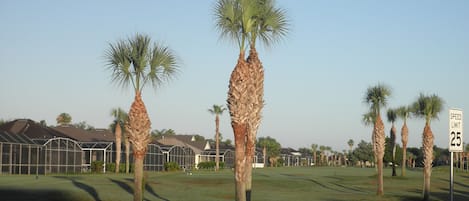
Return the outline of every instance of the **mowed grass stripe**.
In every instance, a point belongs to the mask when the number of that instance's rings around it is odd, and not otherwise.
[[[293,167],[289,168],[276,168],[254,169],[253,174],[253,200],[259,201],[312,200],[345,201],[354,200],[373,201],[382,200],[391,201],[420,200],[423,181],[421,169],[407,170],[407,177],[391,177],[391,169],[384,169],[384,182],[385,197],[376,197],[376,170],[372,168]],[[99,200],[106,201],[133,200],[133,175],[119,174],[111,174],[42,175],[36,180],[35,175],[0,175],[0,200],[37,200],[94,201]],[[232,170],[224,170],[219,172],[207,171],[195,171],[190,175],[180,172],[149,172],[146,179],[145,200],[182,201],[222,201],[234,200],[234,179]],[[441,201],[448,200],[449,176],[448,167],[439,167],[434,169],[432,176],[432,185],[431,200]],[[455,172],[455,201],[469,200],[469,173]]]

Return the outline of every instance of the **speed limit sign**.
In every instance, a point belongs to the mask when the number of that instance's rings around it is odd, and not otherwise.
[[[454,109],[450,109],[449,112],[449,151],[452,152],[463,152],[463,114],[462,110]]]

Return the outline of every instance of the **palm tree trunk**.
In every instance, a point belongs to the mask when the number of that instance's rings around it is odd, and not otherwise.
[[[397,176],[396,169],[396,164],[395,166],[396,160],[395,161],[396,157],[396,129],[393,122],[391,130],[391,139],[392,155],[392,176]]]
[[[122,133],[121,126],[120,122],[116,122],[115,132],[116,150],[115,170],[115,173],[119,173],[120,166],[121,152],[121,141]]]
[[[126,170],[125,170],[128,175],[130,172],[130,142],[128,136],[125,136],[124,143],[125,143],[125,147],[126,163]]]
[[[137,90],[134,101],[131,106],[130,110],[128,114],[129,117],[129,121],[126,125],[126,130],[129,135],[129,139],[132,144],[133,148],[134,160],[135,165],[134,176],[135,185],[134,190],[134,201],[142,201],[143,197],[143,163],[144,157],[146,153],[148,144],[150,141],[150,133],[151,123],[148,116],[146,108],[141,98],[141,94]]]
[[[374,149],[376,152],[376,156],[378,176],[378,184],[377,195],[381,196],[384,195],[383,180],[383,160],[385,149],[385,136],[384,125],[381,119],[380,115],[377,115],[374,128],[373,130],[374,142]]]
[[[235,189],[236,201],[246,201],[246,179],[245,175],[246,163],[246,141],[248,130],[249,110],[248,106],[249,102],[248,88],[247,87],[249,83],[249,67],[244,58],[244,52],[241,50],[237,64],[231,74],[229,86],[228,96],[227,100],[231,118],[231,124],[233,129],[235,141]]]
[[[401,171],[401,175],[404,177],[406,174],[406,157],[408,138],[408,130],[405,120],[401,130],[402,141],[403,149],[403,155],[401,167],[402,167]]]
[[[246,201],[246,183],[245,179],[246,167],[246,161],[247,157],[245,151],[246,153],[246,135],[247,129],[245,124],[239,124],[233,123],[233,128],[235,136],[235,192],[235,201]]]
[[[313,162],[316,167],[317,164],[317,160],[316,162],[317,155],[316,151],[313,151]]]
[[[216,159],[215,157],[216,166],[215,171],[218,171],[219,169],[219,117],[220,116],[216,115],[216,121],[215,119],[216,127]]]
[[[263,159],[264,167],[267,167],[267,163],[266,165],[267,160],[265,159],[267,159],[266,146],[264,146],[263,149]]]
[[[144,154],[137,154],[139,155],[134,154],[134,164],[135,168],[134,173],[134,201],[142,201],[144,197],[143,193],[144,185],[145,185],[143,179],[143,170]]]
[[[246,164],[247,168],[246,175],[246,185],[247,201],[251,201],[252,185],[252,165],[255,153],[255,145],[257,133],[261,121],[262,115],[261,113],[264,105],[263,95],[264,93],[264,70],[262,64],[259,59],[257,52],[254,46],[251,46],[247,60],[249,67],[249,71],[250,83],[246,86],[248,87],[249,101],[248,107],[249,111],[248,127],[247,146],[247,155],[248,159]]]
[[[433,153],[433,145],[434,137],[430,127],[430,123],[426,123],[423,134],[423,149],[424,177],[424,181],[423,200],[425,201],[429,200],[430,196],[430,183],[432,169]]]

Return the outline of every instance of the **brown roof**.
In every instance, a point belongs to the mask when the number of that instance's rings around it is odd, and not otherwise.
[[[155,141],[164,145],[175,145],[185,147],[189,147],[194,150],[195,153],[197,154],[201,153],[204,149],[207,142],[206,140],[201,140],[197,141],[196,139],[194,142],[194,135],[167,135],[162,138]]]
[[[60,132],[54,130],[48,127],[42,125],[32,120],[28,119],[19,119],[9,122],[8,122],[0,126],[0,130],[6,131],[15,134],[23,134],[32,139],[48,139],[56,137],[67,137],[66,135]]]
[[[81,142],[114,142],[115,140],[114,134],[110,131],[106,129],[85,130],[71,126],[66,126],[50,127],[44,126],[32,120],[28,119],[19,119],[6,123],[0,126],[0,131],[6,131],[10,133],[17,134],[23,134],[32,139],[50,139],[56,137],[60,137],[69,138]]]
[[[84,142],[114,142],[115,140],[114,134],[110,131],[106,129],[86,130],[79,128],[71,126],[59,126],[52,128],[52,129],[58,132],[62,133],[68,137],[77,141]]]

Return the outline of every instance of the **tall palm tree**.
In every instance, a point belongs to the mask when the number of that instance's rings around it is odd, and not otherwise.
[[[313,161],[314,165],[317,165],[317,159],[316,161],[317,157],[317,153],[318,145],[316,144],[312,144],[311,147],[313,155]]]
[[[150,138],[151,123],[144,103],[142,100],[142,89],[149,84],[154,88],[158,87],[159,85],[168,80],[177,72],[178,64],[176,57],[169,48],[156,43],[152,44],[150,36],[142,34],[138,34],[126,40],[120,40],[113,44],[109,44],[109,48],[106,54],[106,59],[108,68],[112,73],[112,81],[122,87],[132,86],[135,93],[135,97],[128,114],[128,122],[125,126],[125,130],[129,135],[129,140],[132,144],[133,148],[134,160],[135,167],[134,174],[135,179],[134,200],[139,201],[143,200],[143,161]]]
[[[354,143],[353,139],[349,139],[347,142],[348,145],[350,149],[349,151],[351,154],[353,147]]]
[[[401,168],[401,175],[404,176],[406,175],[406,171],[405,173],[406,167],[407,152],[408,134],[407,120],[410,116],[410,108],[406,106],[402,106],[397,109],[397,115],[404,121],[401,130],[401,137],[403,153]]]
[[[413,108],[415,116],[425,119],[425,126],[423,132],[422,142],[423,152],[424,174],[424,181],[423,200],[429,200],[430,194],[430,184],[433,156],[433,145],[434,137],[430,125],[432,119],[438,119],[438,114],[442,111],[444,102],[443,99],[436,95],[428,95],[420,94],[418,98],[414,103]]]
[[[115,162],[116,168],[115,172],[119,174],[120,164],[121,154],[122,134],[124,130],[124,126],[127,121],[128,117],[127,113],[122,109],[120,108],[113,108],[111,111],[110,115],[114,118],[111,128],[114,132],[115,133],[116,153],[116,158]],[[128,163],[128,160],[126,160],[126,163]]]
[[[390,108],[390,109],[387,110],[387,118],[388,122],[391,122],[392,126],[390,132],[390,138],[392,150],[392,176],[397,176],[396,169],[395,158],[397,157],[395,156],[396,150],[396,129],[394,124],[397,118],[396,110]]]
[[[220,105],[213,105],[212,108],[208,109],[208,110],[210,113],[215,115],[216,133],[216,140],[215,138],[216,144],[216,159],[215,157],[216,166],[215,170],[218,171],[219,167],[219,143],[220,139],[219,128],[219,116],[223,114],[223,112],[227,109]]]
[[[237,64],[231,74],[227,101],[235,137],[235,160],[236,200],[250,200],[252,180],[252,161],[254,157],[256,135],[261,119],[261,112],[264,104],[263,95],[263,91],[264,71],[256,50],[256,42],[258,38],[267,46],[271,45],[283,37],[287,32],[288,23],[283,10],[275,7],[275,2],[272,0],[219,0],[215,7],[216,27],[220,30],[221,36],[232,40],[236,42],[240,51]],[[245,60],[245,51],[248,44],[250,48],[249,57]]]
[[[377,176],[377,195],[384,195],[383,180],[383,160],[385,148],[385,136],[384,125],[381,118],[380,111],[381,107],[385,107],[387,104],[387,100],[391,93],[391,89],[385,85],[379,83],[378,85],[370,87],[367,89],[364,100],[370,107],[371,116],[374,120],[373,137],[373,145],[375,153],[377,164],[378,175]]]

